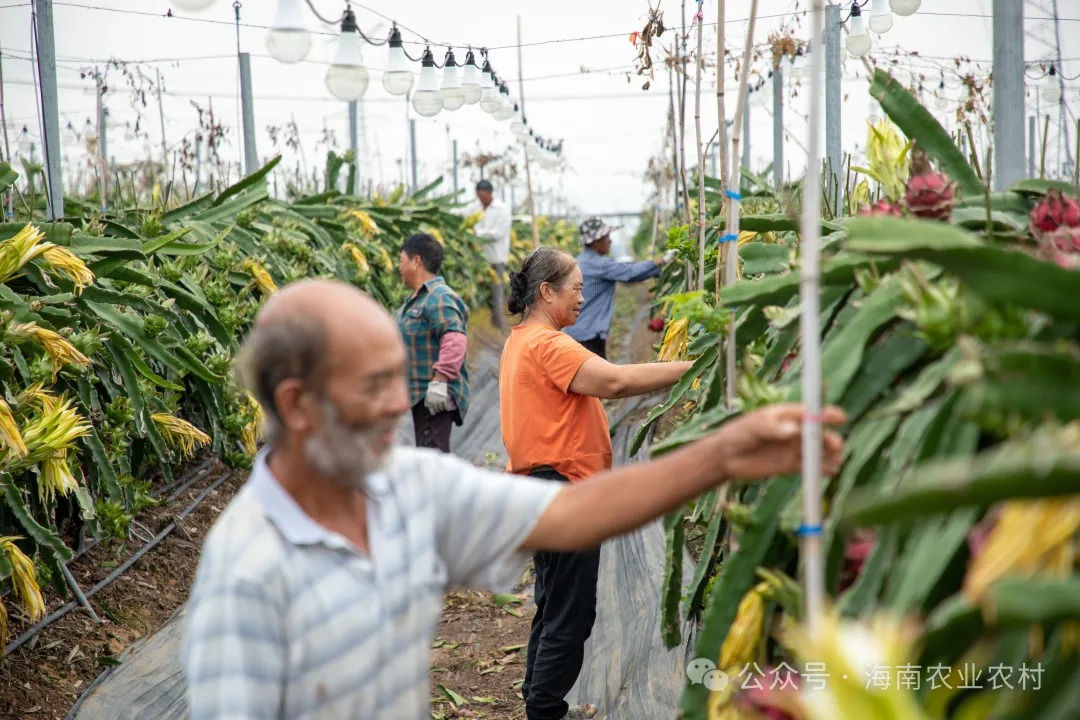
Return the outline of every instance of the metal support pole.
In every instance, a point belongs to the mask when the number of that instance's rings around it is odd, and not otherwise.
[[[1028,178],[1036,178],[1036,157],[1037,153],[1036,140],[1036,116],[1028,116]]]
[[[1015,0],[993,0],[993,47],[994,167],[993,176],[995,189],[1003,191],[1024,177],[1024,160],[1023,145],[1015,140],[1023,136],[1024,100],[1024,38],[1023,5]]]
[[[256,150],[255,125],[250,64],[250,57],[248,53],[242,51],[239,55],[239,63],[241,79],[241,96],[243,123],[245,170],[248,175],[254,173],[258,168],[258,156]]]
[[[748,96],[744,104],[744,114],[742,126],[742,165],[748,169],[750,168],[751,159],[750,146],[751,137],[750,130],[751,104]],[[741,181],[732,183],[737,188],[741,186]]]
[[[783,73],[782,64],[773,71],[773,159],[773,169],[774,183],[777,190],[781,189],[784,179],[784,137],[783,114]]]
[[[61,563],[60,566],[66,582],[74,595],[79,605],[83,607],[88,613],[94,623],[101,624],[101,621],[73,576],[67,565]]]
[[[360,159],[358,137],[358,108],[356,100],[348,102],[349,126],[349,132],[350,148],[353,154],[354,182],[351,192],[356,195],[360,195]]]
[[[56,220],[64,216],[63,199],[63,180],[61,160],[61,142],[59,117],[52,0],[35,0],[37,61],[42,94],[44,167],[46,175],[48,206],[50,220]]]
[[[107,155],[107,133],[106,112],[102,97],[103,89],[100,73],[95,68],[97,111],[98,158],[100,188],[102,211],[108,211],[108,166],[106,161]]]
[[[453,177],[453,186],[455,194],[459,191],[458,160],[458,145],[456,139],[452,141],[452,155]]]
[[[409,122],[410,136],[411,160],[412,192],[416,192],[419,187],[418,182],[418,167],[416,147],[416,122],[415,118],[410,118]]]
[[[840,5],[831,4],[826,7],[826,70],[825,74],[826,136],[826,155],[831,174],[838,178],[842,175],[841,115],[842,111],[841,66],[842,50],[840,12]],[[816,171],[816,168],[808,168],[808,172]]]

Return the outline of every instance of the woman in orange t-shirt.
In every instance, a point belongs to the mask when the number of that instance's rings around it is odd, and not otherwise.
[[[681,362],[615,365],[589,351],[561,330],[575,323],[582,304],[582,274],[573,256],[552,247],[540,247],[525,261],[520,272],[510,274],[509,312],[522,315],[523,321],[513,328],[503,350],[500,367],[500,411],[504,444],[509,455],[509,472],[560,481],[579,482],[612,467],[612,451],[607,416],[599,399],[632,397],[673,386],[692,364]],[[558,720],[593,717],[593,706],[569,707],[564,698],[576,682],[582,665],[584,646],[595,620],[600,547],[584,552],[539,552],[534,554],[536,610],[530,636],[525,680],[522,689],[528,720]]]

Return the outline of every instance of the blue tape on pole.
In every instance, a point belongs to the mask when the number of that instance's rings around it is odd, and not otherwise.
[[[821,525],[808,526],[806,525],[801,525],[796,531],[796,535],[803,536],[818,536],[822,535],[823,529]]]
[[[726,242],[737,241],[739,235],[731,234],[726,234],[718,237],[718,242]]]
[[[738,201],[741,200],[741,194],[729,190],[725,190],[725,195],[730,198]]]

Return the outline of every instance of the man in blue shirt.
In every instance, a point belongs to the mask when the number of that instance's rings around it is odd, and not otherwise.
[[[579,229],[585,249],[576,257],[584,280],[582,291],[584,302],[576,324],[563,330],[582,345],[606,360],[606,341],[613,315],[616,283],[638,283],[660,275],[662,266],[673,259],[675,251],[668,251],[660,261],[628,262],[617,262],[608,256],[611,249],[610,229],[599,217],[592,217],[583,222]]]

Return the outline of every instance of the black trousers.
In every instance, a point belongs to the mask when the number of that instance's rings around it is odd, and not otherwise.
[[[580,342],[580,344],[600,357],[606,360],[606,340],[598,336],[586,341]]]
[[[528,646],[526,670],[522,691],[525,702],[527,720],[562,720],[570,708],[565,698],[577,681],[583,663],[585,642],[591,634],[595,620],[600,547],[581,552],[534,552],[536,613],[533,619]],[[540,470],[529,473],[536,477],[564,481],[568,480],[557,472]]]
[[[425,406],[423,400],[412,407],[412,413],[416,447],[436,448],[445,453],[450,453],[450,437],[452,428],[455,421],[456,411],[445,411],[433,415]]]

